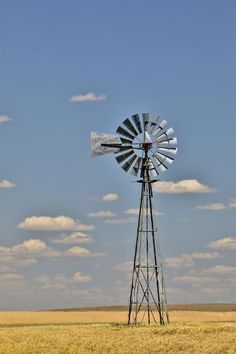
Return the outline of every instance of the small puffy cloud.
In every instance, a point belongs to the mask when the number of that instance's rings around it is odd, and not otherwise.
[[[192,267],[194,266],[194,262],[191,256],[187,255],[181,255],[183,256],[175,257],[166,257],[165,260],[165,265],[170,268],[177,268],[188,267]]]
[[[72,280],[77,283],[86,282],[88,282],[92,280],[92,277],[90,275],[81,273],[82,272],[76,272],[73,276]]]
[[[227,208],[225,204],[221,203],[211,203],[213,204],[200,205],[196,206],[196,209],[207,210],[213,210],[211,211],[219,210],[223,210]]]
[[[61,215],[61,216],[54,217],[46,216],[33,216],[25,218],[23,222],[18,225],[18,228],[22,229],[31,230],[55,231],[66,231],[70,230],[75,231],[88,231],[93,230],[96,228],[92,225],[81,224],[79,220],[76,220],[70,217],[65,216]]]
[[[216,191],[216,189],[203,184],[198,181],[199,180],[193,179],[189,179],[187,180],[183,180],[175,182],[171,181],[160,181],[154,184],[153,189],[154,192],[173,194],[197,193],[211,193]]]
[[[35,255],[36,254],[27,254],[27,252],[23,254],[23,257],[20,257],[19,258],[19,254],[13,253],[8,251],[11,250],[11,248],[7,248],[7,251],[2,249],[2,254],[0,250],[1,259],[0,257],[0,262],[3,264],[10,264],[11,266],[18,267],[27,267],[38,263],[38,261],[35,257],[35,256],[39,256],[39,254]]]
[[[193,267],[195,264],[194,260],[198,260],[205,259],[203,260],[214,259],[219,258],[220,256],[218,252],[193,252],[195,253],[185,254],[184,254],[178,257],[169,257],[165,258],[165,263],[167,267],[172,268],[176,268]]]
[[[53,243],[68,244],[86,243],[90,243],[93,242],[93,238],[90,236],[84,233],[80,232],[74,232],[70,234],[63,234],[57,239],[52,240]]]
[[[203,205],[196,206],[196,209],[209,210],[220,210],[231,209],[236,208],[236,198],[231,198],[228,203],[229,204],[219,203],[215,203]]]
[[[74,246],[76,247],[73,247],[65,251],[65,254],[71,256],[89,256],[91,252],[87,249],[79,246]]]
[[[12,247],[0,247],[0,254],[3,255],[16,255],[28,253],[38,253],[46,249],[47,249],[46,243],[38,239],[30,239],[25,241],[24,241],[20,244],[18,244]]]
[[[236,267],[234,266],[217,265],[212,267],[211,267],[205,270],[206,273],[217,274],[221,275],[234,274],[236,273]]]
[[[70,98],[70,102],[78,102],[76,103],[83,102],[87,102],[102,101],[107,99],[107,96],[104,94],[102,94],[98,95],[92,92],[87,92],[89,93],[83,94],[75,95]]]
[[[236,198],[231,198],[229,201],[229,208],[236,208]]]
[[[50,277],[49,276],[44,274],[44,275],[39,276],[34,279],[36,283],[40,284],[41,288],[44,290],[54,289],[69,290],[70,287],[79,283],[81,283],[88,282],[92,280],[92,277],[90,275],[79,272],[76,272],[72,277],[68,277],[63,274],[60,274]]]
[[[221,257],[219,253],[217,252],[195,252],[189,255],[193,258],[191,259],[215,259]]]
[[[16,187],[14,186],[16,185],[11,182],[7,180],[0,180],[0,188],[5,189],[11,188]]]
[[[0,124],[6,122],[10,121],[11,119],[9,116],[5,115],[0,115]]]
[[[106,194],[101,197],[102,201],[109,201],[107,202],[112,201],[117,201],[119,199],[119,195],[115,193],[109,193],[107,194]]]
[[[75,256],[90,257],[101,256],[105,254],[101,253],[98,253],[92,252],[88,249],[83,247],[77,246],[70,248],[65,251],[64,254],[67,256]]]
[[[137,208],[128,208],[130,209],[126,209],[125,212],[126,214],[131,215],[139,215],[139,209]]]
[[[41,251],[46,249],[47,247],[44,241],[43,241],[39,239],[28,239],[30,240],[23,241],[23,243],[19,245],[13,247],[13,249],[23,250],[24,251],[28,251],[32,252],[32,253]]]
[[[137,219],[133,217],[129,217],[125,218],[115,218],[107,219],[103,222],[106,224],[125,224],[136,223],[137,221]]]
[[[57,252],[52,250],[47,246],[45,242],[39,239],[31,239],[24,241],[21,243],[11,247],[0,247],[0,256],[2,257],[27,256],[32,256],[34,257],[39,256],[43,256],[47,257],[52,256],[57,256],[60,254]],[[35,258],[30,258],[30,264],[36,263],[38,262],[33,259]],[[8,260],[6,257],[6,261]],[[26,266],[29,264],[25,264]]]
[[[2,273],[4,274],[0,274],[0,279],[1,283],[5,282],[6,283],[17,283],[22,281],[23,277],[21,274],[15,273]]]
[[[227,237],[208,243],[208,247],[213,249],[226,250],[231,250],[236,249],[236,237]]]
[[[87,214],[88,216],[98,218],[108,218],[113,217],[116,215],[111,211],[109,210],[105,211],[101,210],[103,211],[93,212],[91,212]]]

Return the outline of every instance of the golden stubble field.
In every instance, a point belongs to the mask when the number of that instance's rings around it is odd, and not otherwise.
[[[150,325],[126,326],[127,311],[72,311],[68,312],[58,311],[48,311],[46,312],[0,312],[0,353],[8,354],[29,353],[35,354],[40,353],[99,353],[103,354],[108,353],[155,353],[168,354],[180,353],[213,354],[236,353],[236,311],[223,312],[205,311],[171,311],[171,324],[164,326]]]

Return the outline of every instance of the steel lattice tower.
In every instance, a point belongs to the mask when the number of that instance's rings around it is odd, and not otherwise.
[[[177,151],[177,138],[172,136],[175,134],[173,128],[167,128],[167,121],[162,119],[158,116],[154,115],[151,119],[148,113],[142,113],[142,121],[139,114],[132,115],[132,121],[128,118],[122,122],[123,126],[119,126],[116,131],[121,136],[116,136],[108,134],[91,132],[92,152],[92,156],[96,156],[112,152],[116,155],[116,159],[124,171],[129,172],[134,176],[140,178],[136,181],[141,184],[141,189],[139,213],[133,265],[132,278],[130,293],[128,319],[128,324],[136,324],[144,322],[151,323],[151,322],[163,324],[169,321],[166,293],[157,226],[155,222],[155,211],[153,207],[153,192],[152,187],[153,183],[158,183],[160,173],[164,172],[173,161]]]
[[[163,270],[158,237],[158,232],[155,220],[155,211],[153,207],[153,198],[152,185],[155,181],[151,180],[149,173],[150,161],[145,157],[143,165],[143,180],[139,181],[142,184],[141,189],[139,213],[133,265],[132,278],[130,294],[128,320],[128,324],[136,324],[142,322],[146,322],[150,324],[151,322],[163,324],[169,321],[167,302],[164,280]]]

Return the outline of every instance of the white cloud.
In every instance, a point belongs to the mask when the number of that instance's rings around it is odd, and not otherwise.
[[[18,256],[20,255],[18,254],[14,254],[14,255],[10,252],[8,247],[8,252],[5,251],[5,253],[0,251],[0,255],[1,255],[0,259],[0,263],[5,264],[10,264],[12,267],[12,265],[15,267],[27,267],[32,265],[33,264],[37,264],[38,262],[39,261],[35,258],[35,254],[29,254],[25,253],[23,256],[23,258]]]
[[[117,201],[119,199],[119,195],[115,193],[109,193],[107,194],[106,194],[101,197],[102,201],[109,201],[107,202],[112,201]]]
[[[102,253],[98,253],[92,252],[88,249],[83,247],[77,246],[70,248],[65,251],[64,254],[67,256],[75,256],[92,257],[105,255]]]
[[[191,256],[187,255],[181,255],[183,256],[175,257],[166,257],[165,260],[165,265],[170,268],[177,268],[188,267],[192,267],[194,266],[194,262]]]
[[[112,211],[108,210],[107,211],[103,211],[93,212],[88,213],[87,215],[91,217],[99,218],[114,217],[115,215]]]
[[[212,188],[199,182],[198,180],[194,179],[190,179],[186,180],[183,180],[175,182],[171,181],[160,181],[154,184],[153,189],[154,192],[165,193],[173,194],[192,193],[211,193],[216,191],[215,188]]]
[[[15,273],[3,273],[5,274],[0,274],[0,280],[1,282],[14,283],[22,280],[23,278],[23,276],[19,274]]]
[[[211,203],[213,204],[200,205],[196,206],[196,209],[209,210],[222,210],[236,208],[236,198],[231,198],[228,203],[229,204],[219,203]]]
[[[209,210],[223,210],[227,208],[223,203],[211,203],[213,204],[200,205],[196,206],[196,209]]]
[[[126,214],[131,215],[139,215],[139,209],[137,208],[128,208],[130,209],[126,209],[125,212]]]
[[[217,265],[212,267],[211,267],[205,270],[206,273],[218,274],[220,275],[235,274],[236,272],[236,267],[234,266]]]
[[[136,223],[137,221],[137,219],[132,217],[129,217],[125,218],[115,218],[107,219],[103,222],[106,224],[123,224]]]
[[[65,216],[61,215],[61,216],[54,217],[46,216],[33,216],[25,218],[23,222],[19,224],[18,228],[23,229],[29,230],[62,231],[66,231],[70,230],[75,231],[86,231],[93,230],[96,228],[92,225],[81,224],[79,220],[76,220],[70,217]]]
[[[125,212],[126,214],[131,215],[139,215],[139,209],[137,208],[129,208],[131,209],[126,209]],[[153,210],[153,216],[161,215],[163,214],[155,210]]]
[[[45,274],[37,277],[34,280],[39,284],[40,284],[42,289],[44,290],[53,289],[53,288],[57,289],[66,290],[70,291],[70,287],[79,283],[83,283],[88,282],[92,280],[92,278],[89,274],[85,274],[80,272],[75,272],[72,277],[67,277],[63,274],[60,274],[50,277]]]
[[[129,271],[131,272],[133,264],[132,262],[126,262],[119,264],[112,267],[115,270],[122,271],[126,272]]]
[[[219,253],[217,252],[193,252],[195,253],[188,254],[184,254],[178,257],[169,257],[165,258],[165,263],[167,267],[172,268],[192,267],[195,265],[194,260],[207,259],[215,259],[220,257]]]
[[[6,122],[10,121],[11,119],[9,116],[5,115],[0,115],[0,124]]]
[[[236,198],[231,198],[229,201],[229,208],[236,208]]]
[[[53,243],[68,244],[85,243],[89,243],[93,242],[93,238],[90,236],[84,233],[80,232],[74,232],[70,234],[63,234],[57,239],[52,240]]]
[[[65,254],[71,256],[89,256],[91,252],[87,249],[83,247],[78,246],[74,246],[76,247],[73,247],[65,251]]]
[[[83,94],[75,95],[70,98],[70,102],[87,102],[102,101],[107,99],[107,96],[104,94],[102,94],[98,95],[92,92],[87,92],[89,93]]]
[[[73,276],[72,280],[77,283],[86,282],[88,282],[92,280],[92,277],[90,275],[81,273],[82,272],[76,272]]]
[[[217,252],[195,252],[189,255],[193,258],[191,259],[215,259],[221,257],[219,253]]]
[[[28,253],[38,253],[42,251],[47,249],[46,243],[38,239],[30,239],[25,241],[24,241],[20,244],[18,244],[12,247],[0,247],[0,254],[5,255],[16,255]]]
[[[227,237],[208,243],[208,247],[213,249],[226,250],[231,250],[236,249],[236,237]]]
[[[194,285],[199,284],[210,283],[214,283],[218,282],[218,279],[214,277],[208,277],[198,276],[186,275],[184,276],[174,277],[174,282],[181,284],[192,284]]]
[[[31,239],[24,241],[21,243],[11,247],[0,247],[0,256],[3,257],[1,260],[10,261],[14,261],[14,257],[12,260],[11,257],[14,256],[30,256],[31,258],[25,263],[29,263],[27,264],[23,264],[20,266],[26,266],[30,264],[37,263],[32,256],[34,257],[39,256],[46,257],[50,257],[58,256],[60,253],[56,251],[51,250],[46,244],[45,242],[39,239]],[[10,257],[10,259],[8,258],[6,257]]]
[[[0,180],[0,188],[5,189],[11,188],[16,187],[14,186],[16,185],[11,182],[7,180]]]

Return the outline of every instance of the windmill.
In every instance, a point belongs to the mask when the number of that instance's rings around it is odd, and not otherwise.
[[[158,233],[158,229],[155,220],[155,211],[153,205],[153,190],[152,185],[159,181],[159,175],[166,170],[173,163],[177,150],[177,138],[175,137],[173,128],[168,128],[168,122],[156,115],[150,117],[149,113],[142,113],[142,115],[136,114],[129,118],[125,119],[115,132],[119,135],[113,135],[95,132],[91,132],[91,150],[92,156],[97,156],[109,153],[114,153],[116,160],[123,170],[130,173],[137,178],[137,182],[141,184],[141,191],[136,240],[135,246],[130,294],[129,303],[128,324],[136,324],[146,322],[150,324],[151,322],[163,324],[169,321],[168,309],[163,270]]]

